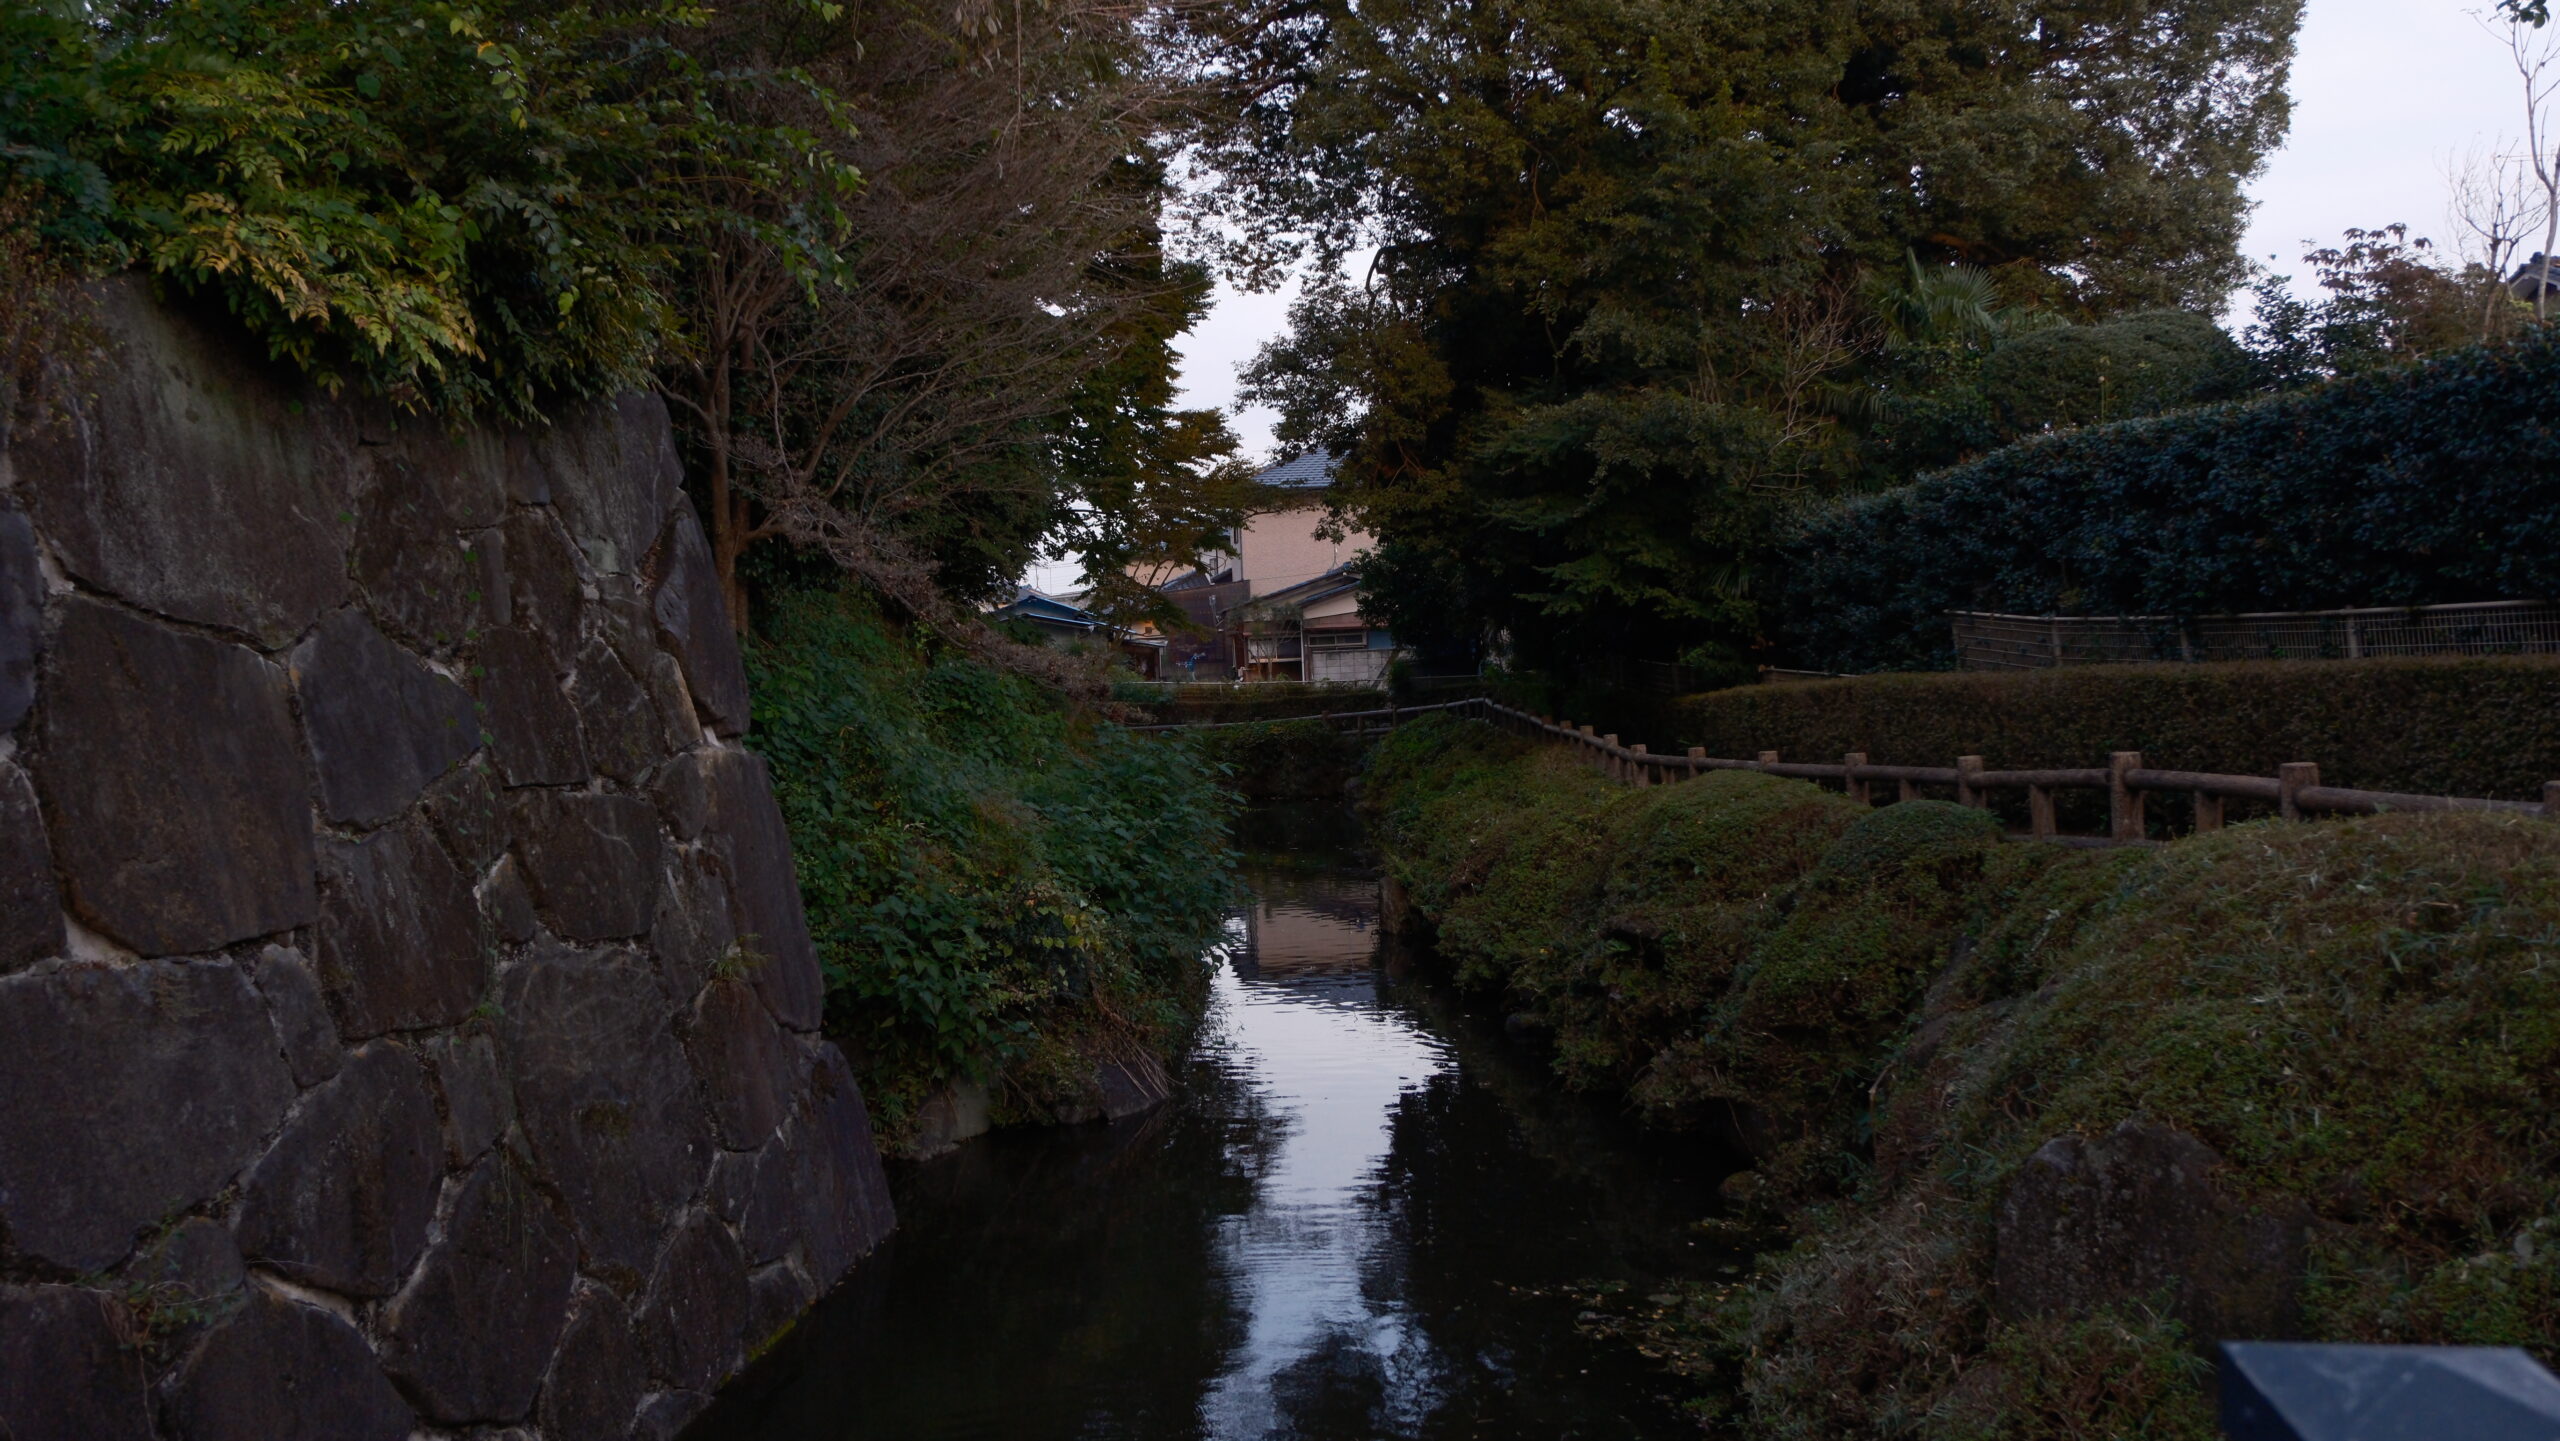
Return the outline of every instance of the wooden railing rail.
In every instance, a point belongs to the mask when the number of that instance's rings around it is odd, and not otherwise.
[[[1863,753],[1850,753],[1837,763],[1784,761],[1774,749],[1749,760],[1710,757],[1694,746],[1684,755],[1658,754],[1587,726],[1517,710],[1481,696],[1443,703],[1288,718],[1317,719],[1364,734],[1382,731],[1423,713],[1473,711],[1500,727],[1576,747],[1590,764],[1633,786],[1673,783],[1715,770],[1749,770],[1785,777],[1835,783],[1860,803],[1879,804],[1879,787],[1893,787],[1880,803],[1914,799],[1922,785],[1952,789],[1959,804],[1989,809],[1993,792],[2025,792],[2030,828],[2019,837],[2081,844],[2149,844],[2148,795],[2178,794],[2190,797],[2196,831],[2220,830],[2230,799],[2271,803],[2286,820],[2325,814],[2373,814],[2391,811],[2465,811],[2527,815],[2560,821],[2560,780],[2547,781],[2540,802],[2373,791],[2322,785],[2317,763],[2286,763],[2274,777],[2146,768],[2139,752],[2115,752],[2105,767],[1991,771],[1980,756],[1959,757],[1952,768],[1871,764]],[[2108,798],[2108,828],[2102,837],[2065,835],[2056,824],[2055,794],[2072,790],[2104,792]],[[1137,726],[1140,731],[1194,730],[1280,723],[1268,720]]]
[[[1646,786],[1685,780],[1708,771],[1734,769],[1837,784],[1856,800],[1872,803],[1913,799],[1921,785],[1953,789],[1960,804],[1988,808],[1993,793],[2025,792],[2030,828],[2020,837],[2078,843],[2141,844],[2151,840],[2145,800],[2153,794],[2180,794],[2192,799],[2195,830],[2220,829],[2230,799],[2270,803],[2288,820],[2324,814],[2374,814],[2389,811],[2464,811],[2527,815],[2560,821],[2560,780],[2546,782],[2540,802],[2374,791],[2322,785],[2316,763],[2287,763],[2272,777],[2146,768],[2140,752],[2115,752],[2105,767],[1992,771],[1981,756],[1960,757],[1953,767],[1879,765],[1854,752],[1837,763],[1785,761],[1773,750],[1749,760],[1708,757],[1697,747],[1684,756],[1657,755],[1566,720],[1537,716],[1482,698],[1474,703],[1488,720],[1517,732],[1542,736],[1585,750],[1592,764],[1633,785]],[[2056,824],[2054,795],[2071,790],[2105,792],[2109,800],[2107,833],[2097,837],[2064,835]]]

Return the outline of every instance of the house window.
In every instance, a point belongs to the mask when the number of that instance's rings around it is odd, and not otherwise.
[[[1367,632],[1359,629],[1343,630],[1310,631],[1306,636],[1309,649],[1323,651],[1359,650],[1368,648]]]

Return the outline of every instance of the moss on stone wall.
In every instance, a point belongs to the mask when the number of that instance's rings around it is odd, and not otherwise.
[[[1770,1245],[1750,1277],[1594,1322],[1633,1336],[1697,1379],[1703,1409],[1737,1409],[1772,1437],[2213,1435],[2201,1343],[2239,1335],[2520,1345],[2560,1360],[2560,829],[2529,818],[2411,814],[2302,825],[2267,820],[2149,850],[2089,851],[2001,842],[1983,814],[1923,801],[1865,812],[1808,784],[1734,772],[1666,789],[1628,790],[1480,724],[1434,720],[1393,737],[1372,773],[1373,815],[1389,867],[1460,977],[1550,1024],[1567,1083],[1628,1093],[1665,1126],[1722,1129],[1750,1159],[1726,1191]]]

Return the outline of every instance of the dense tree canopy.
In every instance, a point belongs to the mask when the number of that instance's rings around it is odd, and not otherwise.
[[[1283,439],[1345,453],[1344,499],[1383,540],[1372,588],[1401,629],[1506,633],[1530,662],[1608,651],[1658,655],[1750,635],[1752,558],[1770,511],[1792,497],[1869,479],[1859,390],[1887,349],[1871,279],[1915,261],[1931,272],[1957,261],[1986,270],[2003,304],[2079,321],[2159,308],[2212,308],[2241,276],[2242,185],[2281,134],[2297,0],[2082,0],[2035,6],[1965,0],[1470,0],[1247,0],[1184,33],[1188,63],[1241,97],[1195,136],[1240,264],[1312,259],[1317,281],[1249,379],[1284,414]]]

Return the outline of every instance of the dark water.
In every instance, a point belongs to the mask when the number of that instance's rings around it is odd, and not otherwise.
[[[1101,1127],[997,1135],[896,1174],[901,1231],[702,1422],[692,1441],[1047,1441],[1368,1441],[1372,1438],[1645,1438],[1695,1436],[1661,1377],[1628,1349],[1577,1334],[1577,1288],[1598,1281],[1645,1287],[1722,1262],[1688,1228],[1711,1209],[1713,1157],[1646,1144],[1610,1115],[1557,1096],[1536,1059],[1515,1054],[1379,942],[1376,884],[1338,816],[1264,812],[1247,829],[1252,907],[1231,920],[1209,1023],[1176,1102],[1148,1117]]]

